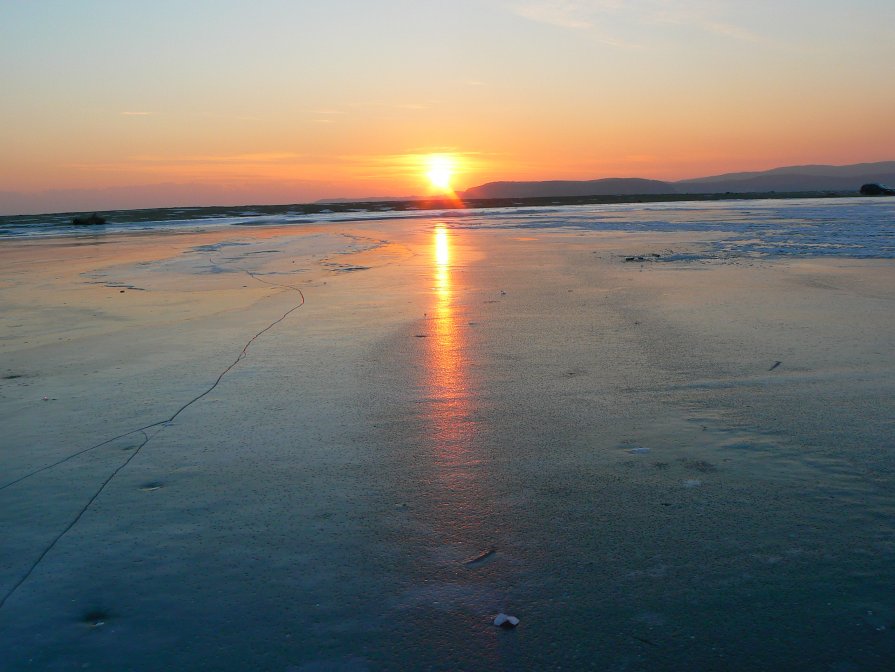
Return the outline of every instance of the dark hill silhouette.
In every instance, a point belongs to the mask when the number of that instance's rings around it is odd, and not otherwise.
[[[766,171],[735,173],[671,182],[634,178],[611,178],[583,181],[493,182],[468,189],[460,195],[467,199],[554,197],[621,195],[789,192],[857,192],[863,183],[895,184],[895,161],[838,166],[816,165],[782,167]]]
[[[821,165],[815,164],[781,167],[768,170],[721,174],[716,176],[684,180],[684,182],[695,182],[728,181],[754,178],[758,176],[786,175],[797,174],[809,176],[855,177],[870,173],[885,172],[895,172],[895,161],[885,161],[887,162],[865,163],[838,166],[832,165]]]
[[[813,165],[783,167],[761,172],[736,173],[681,181],[674,183],[678,193],[707,193],[730,192],[743,193],[777,191],[857,191],[861,184],[869,182],[885,182],[895,176],[895,160],[890,162],[866,163],[841,166]]]
[[[628,195],[649,194],[662,194],[675,193],[669,183],[655,180],[635,178],[608,178],[588,181],[500,182],[494,182],[469,189],[462,193],[465,199],[498,198],[519,198],[561,196]]]

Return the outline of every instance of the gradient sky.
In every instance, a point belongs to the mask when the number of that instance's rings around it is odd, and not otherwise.
[[[588,179],[631,176],[671,179],[806,163],[841,164],[895,159],[895,3],[890,0],[641,0],[251,0],[131,0],[0,0],[0,213],[179,205],[303,202],[331,196],[425,195],[421,157],[434,152],[455,153],[463,168],[454,181],[458,189],[497,179]]]

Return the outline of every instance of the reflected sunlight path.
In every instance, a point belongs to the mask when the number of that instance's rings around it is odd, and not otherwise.
[[[462,327],[458,318],[452,271],[456,264],[451,244],[454,232],[439,224],[434,231],[433,247],[435,304],[431,312],[432,322],[426,371],[428,396],[427,413],[430,431],[435,482],[440,486],[436,495],[444,515],[439,517],[438,523],[446,537],[453,538],[462,535],[457,541],[470,542],[468,533],[480,528],[480,506],[482,491],[480,479],[481,456],[475,448],[477,429],[468,366],[467,330]]]

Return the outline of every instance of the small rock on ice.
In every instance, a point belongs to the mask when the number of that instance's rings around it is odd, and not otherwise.
[[[495,617],[493,622],[495,626],[506,628],[515,628],[519,623],[519,619],[513,616],[501,612]]]

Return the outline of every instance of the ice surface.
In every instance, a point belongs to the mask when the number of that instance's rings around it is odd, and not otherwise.
[[[398,220],[437,220],[449,222],[451,226],[471,228],[574,229],[602,232],[693,232],[719,235],[704,252],[686,257],[665,254],[665,260],[754,256],[842,256],[872,258],[895,258],[895,199],[856,198],[799,199],[597,205],[533,208],[529,207],[432,211],[407,210],[386,213],[362,211],[335,212],[326,210],[310,215],[289,210],[280,213],[241,211],[200,217],[201,208],[188,219],[182,219],[183,209],[158,210],[156,218],[117,224],[113,215],[107,226],[85,232],[84,228],[67,226],[69,215],[0,217],[0,227],[6,236],[21,237],[72,235],[93,237],[133,230],[209,230],[231,226],[279,226],[342,225]]]
[[[860,200],[569,208],[369,221],[319,230],[227,226],[199,233],[14,241],[0,245],[0,355],[0,592],[0,669],[262,670],[569,669],[886,669],[895,656],[892,418],[895,414],[895,269],[889,259],[855,259],[891,251],[891,205]],[[524,619],[516,632],[493,627],[494,616],[506,610]],[[624,256],[662,254],[656,263],[623,263]],[[296,305],[295,286],[308,300],[283,319]],[[810,241],[849,240],[836,248]]]

